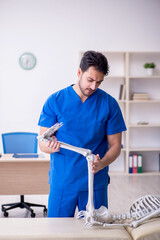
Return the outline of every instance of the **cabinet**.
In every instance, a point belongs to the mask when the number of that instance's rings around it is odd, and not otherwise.
[[[115,98],[118,102],[123,114],[127,128],[127,131],[123,133],[122,140],[123,147],[120,156],[115,162],[110,165],[110,172],[118,174],[128,174],[129,165],[128,162],[130,154],[142,154],[143,158],[143,170],[142,174],[160,174],[159,168],[160,162],[160,52],[102,52],[107,57],[110,68],[110,72],[108,76],[106,76],[100,87]],[[147,62],[154,62],[156,65],[152,76],[148,76],[146,70],[143,66]],[[146,93],[150,98],[143,100],[133,100],[132,96],[135,93]],[[125,97],[123,100],[119,100],[120,86],[125,84]],[[82,57],[82,51],[80,55]]]

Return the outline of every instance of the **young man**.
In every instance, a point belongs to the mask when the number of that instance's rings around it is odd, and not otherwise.
[[[58,140],[78,147],[89,149],[97,156],[92,165],[92,170],[94,174],[94,203],[96,209],[103,205],[108,207],[107,189],[109,181],[109,174],[108,176],[109,165],[119,156],[121,149],[121,133],[126,130],[125,124],[118,104],[114,98],[102,90],[98,88],[104,79],[104,75],[108,75],[109,69],[108,62],[105,56],[98,52],[92,51],[88,51],[83,54],[78,72],[78,78],[77,83],[59,91],[51,95],[44,104],[39,120],[40,132],[41,136],[46,130],[57,122],[63,122],[63,126],[56,132],[56,136],[53,141],[48,142],[50,143],[39,142],[39,146],[42,151],[50,154],[50,166],[49,177],[50,191],[48,205],[48,217],[73,217],[77,205],[79,211],[85,209],[88,199],[88,176],[87,161],[85,157],[75,152],[60,148]]]

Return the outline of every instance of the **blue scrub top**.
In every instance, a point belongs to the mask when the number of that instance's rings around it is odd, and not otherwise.
[[[79,147],[90,149],[94,155],[99,154],[101,159],[104,156],[108,149],[107,135],[118,133],[126,130],[126,128],[121,111],[117,102],[114,98],[99,88],[83,103],[77,94],[71,86],[70,86],[53,94],[48,98],[43,107],[39,120],[38,125],[44,127],[51,127],[57,122],[63,122],[63,125],[56,133],[57,140]],[[82,155],[72,151],[61,148],[59,152],[51,154],[49,177],[49,182],[53,188],[83,191],[88,191],[88,171],[86,158]],[[99,189],[105,187],[108,182],[108,166],[94,175],[94,189]]]

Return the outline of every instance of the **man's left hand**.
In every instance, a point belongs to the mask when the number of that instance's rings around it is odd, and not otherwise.
[[[97,154],[95,159],[92,164],[92,168],[93,174],[94,174],[101,170],[105,167],[103,162],[102,159],[101,160],[99,154]]]

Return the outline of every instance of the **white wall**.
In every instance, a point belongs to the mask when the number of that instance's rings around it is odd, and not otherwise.
[[[78,64],[78,55],[80,50],[119,51],[160,51],[160,31],[159,27],[160,19],[160,0],[154,0],[79,0],[0,0],[0,133],[11,131],[38,131],[37,123],[42,106],[45,100],[51,93],[69,85],[76,81],[76,75]],[[27,51],[34,53],[37,59],[37,65],[33,70],[27,71],[20,68],[18,61],[20,55]]]

